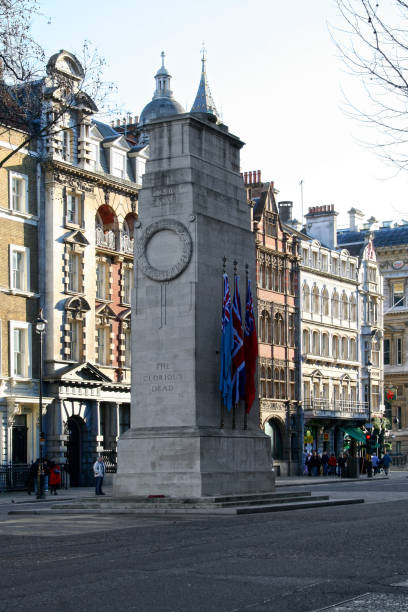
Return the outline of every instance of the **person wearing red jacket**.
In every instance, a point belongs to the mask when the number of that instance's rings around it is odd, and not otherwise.
[[[61,483],[61,471],[59,465],[53,462],[52,461],[49,470],[49,478],[50,494],[54,493],[54,495],[57,495],[57,487],[58,489]]]
[[[332,452],[328,460],[329,474],[331,475],[335,475],[336,473],[337,461],[335,456]]]

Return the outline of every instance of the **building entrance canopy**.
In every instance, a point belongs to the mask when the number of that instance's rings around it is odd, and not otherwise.
[[[361,429],[357,428],[341,428],[344,433],[348,435],[352,438],[356,440],[361,442],[365,442],[365,436]]]

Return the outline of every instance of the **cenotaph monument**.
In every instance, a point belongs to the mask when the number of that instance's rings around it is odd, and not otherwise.
[[[221,404],[219,388],[223,272],[228,274],[231,293],[234,285],[234,275],[239,275],[243,314],[245,318],[246,277],[256,286],[256,262],[254,237],[250,225],[250,213],[240,172],[240,151],[243,143],[209,113],[186,113],[150,120],[144,128],[149,140],[150,152],[139,200],[139,216],[135,229],[135,285],[132,306],[132,363],[131,428],[120,436],[118,443],[118,470],[114,480],[113,496],[122,498],[147,495],[183,498],[199,498],[218,495],[269,492],[274,490],[270,439],[259,429],[259,408],[257,398],[246,420],[242,401],[229,413]]]

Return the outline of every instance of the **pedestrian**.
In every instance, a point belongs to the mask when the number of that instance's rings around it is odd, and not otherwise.
[[[57,495],[57,488],[59,488],[61,483],[61,470],[59,466],[54,462],[50,462],[49,473],[49,478],[50,494]]]
[[[389,455],[387,450],[385,454],[382,458],[381,462],[384,469],[385,475],[388,476],[389,474],[390,465],[392,464],[392,459],[390,455]]]
[[[344,454],[342,453],[341,453],[337,460],[338,470],[338,476],[340,477],[344,477],[345,475],[346,462],[346,458]]]
[[[308,476],[311,476],[312,474],[312,469],[311,464],[312,454],[309,452],[308,452],[306,457],[305,464],[306,472]]]
[[[368,452],[366,455],[366,461],[367,477],[370,478],[372,477],[373,473],[373,468],[371,456]]]
[[[37,490],[38,469],[38,465],[39,461],[38,459],[34,462],[32,462],[28,472],[26,484],[27,484],[27,492],[29,495]]]
[[[43,471],[44,477],[43,475],[44,481],[44,491],[46,494],[49,490],[49,461],[47,457],[46,456],[43,460]]]
[[[337,460],[334,453],[331,453],[331,454],[328,461],[328,467],[329,473],[330,475],[334,475],[336,474]]]
[[[309,469],[311,470],[311,474],[310,475],[314,476],[318,476],[320,472],[321,461],[320,456],[321,455],[318,455],[316,450],[314,450],[309,462]]]
[[[102,490],[103,481],[104,477],[105,470],[105,466],[101,456],[98,456],[97,461],[94,463],[93,468],[95,480],[95,494],[98,495],[106,495]]]
[[[379,459],[377,455],[373,454],[371,457],[371,461],[373,470],[373,474],[374,476],[379,473],[380,469],[380,463]]]
[[[323,451],[321,458],[321,463],[323,472],[323,476],[327,476],[328,474],[328,467],[329,457],[326,451]]]

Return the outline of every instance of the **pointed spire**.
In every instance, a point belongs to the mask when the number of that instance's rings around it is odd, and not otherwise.
[[[218,119],[219,117],[214,101],[212,97],[206,74],[206,56],[205,58],[206,51],[203,43],[201,63],[202,61],[202,69],[200,81],[196,97],[190,112],[198,112],[207,113],[213,115]]]

